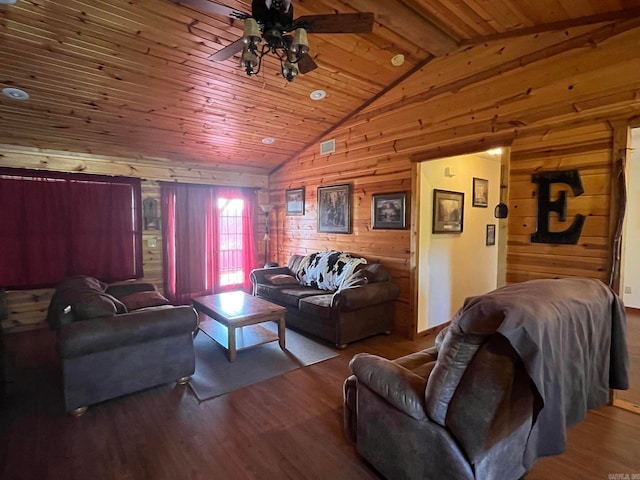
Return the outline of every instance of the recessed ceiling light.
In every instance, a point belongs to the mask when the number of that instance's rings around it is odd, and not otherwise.
[[[325,98],[327,94],[326,91],[322,90],[316,90],[310,93],[310,97],[311,99],[316,101],[321,100]]]
[[[403,54],[398,54],[394,56],[393,56],[391,60],[392,65],[397,67],[403,65],[405,61],[405,58]]]
[[[6,96],[14,100],[28,100],[30,97],[27,92],[20,89],[11,87],[7,87],[2,90],[2,93]]]
[[[266,137],[262,139],[262,143],[268,145],[275,143],[275,138],[271,137]]]

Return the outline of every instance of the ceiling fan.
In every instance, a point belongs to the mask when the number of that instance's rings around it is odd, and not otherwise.
[[[206,0],[173,0],[178,3],[208,12],[244,20],[244,30],[243,37],[228,45],[209,57],[212,61],[224,61],[242,50],[240,64],[249,76],[259,74],[263,56],[271,52],[280,60],[282,76],[291,82],[298,73],[307,73],[318,67],[315,61],[308,55],[309,47],[306,33],[368,33],[373,31],[374,14],[369,12],[360,13],[310,15],[293,18],[293,6],[290,0],[252,0],[251,14]]]

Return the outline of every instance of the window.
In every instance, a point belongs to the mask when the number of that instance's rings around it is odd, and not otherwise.
[[[9,289],[28,289],[54,286],[67,276],[78,275],[90,275],[106,282],[142,277],[142,263],[140,199],[140,180],[133,178],[61,173],[19,169],[0,168],[0,204],[3,208],[0,237],[0,286]]]

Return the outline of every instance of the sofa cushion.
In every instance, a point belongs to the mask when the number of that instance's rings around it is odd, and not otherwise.
[[[116,298],[103,292],[87,292],[84,296],[71,302],[71,310],[74,320],[86,320],[94,318],[109,316],[127,312],[126,306]]]
[[[316,295],[303,298],[299,300],[299,305],[298,305],[300,313],[323,318],[329,319],[331,315],[331,305],[333,294],[326,294],[322,295]]]
[[[298,308],[300,299],[311,296],[318,295],[323,295],[327,293],[325,291],[303,286],[297,286],[293,287],[287,287],[281,288],[275,293],[275,297],[280,303]]]
[[[283,274],[272,274],[270,275],[265,275],[265,279],[275,285],[290,285],[299,283],[296,277],[291,275]]]
[[[276,300],[278,292],[282,289],[287,287],[280,285],[280,286],[267,283],[259,283],[255,285],[255,295],[269,299]]]
[[[369,283],[375,283],[389,281],[392,279],[388,271],[382,264],[378,263],[370,263],[372,264],[363,265],[359,271],[364,271]]]
[[[142,308],[164,305],[170,304],[169,300],[163,296],[159,291],[144,291],[131,294],[121,298],[122,303],[125,305],[128,311],[136,310]]]
[[[65,279],[57,286],[49,305],[47,316],[47,321],[52,329],[58,329],[63,324],[71,323],[76,317],[76,311],[72,312],[69,307],[87,297],[97,294],[103,294],[108,285],[93,277],[85,276],[73,276]],[[91,318],[86,316],[95,313],[103,313],[107,315],[113,314],[120,308],[125,311],[124,305],[116,306],[115,303],[110,304],[106,299],[96,299],[95,301],[87,300],[87,304],[79,306],[80,319]]]

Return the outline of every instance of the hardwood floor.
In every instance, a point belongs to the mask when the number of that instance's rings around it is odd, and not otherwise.
[[[428,337],[412,342],[393,336],[380,336],[350,346],[336,358],[286,374],[205,402],[199,403],[187,386],[167,385],[92,406],[84,417],[74,418],[63,413],[59,366],[56,359],[53,334],[47,331],[17,333],[5,337],[7,365],[7,396],[0,414],[0,479],[79,479],[147,479],[151,480],[200,479],[371,479],[381,478],[355,452],[342,435],[342,382],[349,373],[348,362],[355,353],[364,351],[394,358],[431,345],[434,339]],[[588,413],[587,419],[569,431],[568,450],[564,455],[540,460],[526,479],[608,479],[610,474],[640,474],[640,416],[611,406]]]

